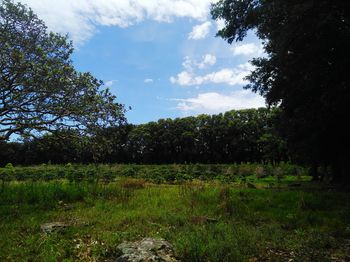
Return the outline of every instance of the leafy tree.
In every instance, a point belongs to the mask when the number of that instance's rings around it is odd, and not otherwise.
[[[90,160],[84,154],[84,160],[81,156],[83,150],[87,150],[83,147],[86,137],[79,137],[76,130],[61,130],[56,135],[48,134],[44,135],[37,139],[27,142],[27,147],[29,142],[32,153],[30,155],[36,157],[36,164],[52,162],[54,164],[59,164],[73,162],[82,162]]]
[[[54,132],[63,128],[71,128],[86,132],[90,132],[97,128],[124,122],[124,106],[115,102],[116,97],[107,90],[101,89],[102,82],[93,77],[90,73],[79,72],[74,68],[70,57],[73,51],[73,46],[67,37],[48,31],[43,21],[36,16],[31,9],[19,3],[15,3],[10,0],[1,0],[0,6],[0,140],[8,140],[12,134],[29,135],[35,135],[41,132]]]
[[[289,160],[284,141],[277,133],[276,126],[279,115],[278,111],[261,108],[260,109],[234,110],[219,115],[200,115],[196,117],[191,117],[171,119],[165,119],[140,125],[127,124],[109,128],[101,129],[93,135],[79,137],[76,130],[65,130],[59,131],[59,136],[47,134],[35,140],[28,139],[21,143],[12,143],[0,142],[0,167],[9,162],[17,164],[62,163],[72,162],[85,163],[144,163],[148,164],[181,163],[207,163],[276,162]]]
[[[20,154],[23,152],[23,146],[21,143],[13,142],[9,143],[5,141],[0,141],[0,167],[4,166],[8,163],[13,163],[14,165],[19,164],[23,164],[24,162],[23,155]]]
[[[350,92],[348,72],[350,52],[350,2],[341,0],[246,0],[222,0],[212,5],[211,13],[214,19],[224,19],[225,27],[216,34],[230,43],[243,40],[249,30],[254,30],[259,38],[263,40],[266,57],[253,59],[251,63],[257,67],[248,78],[251,82],[246,87],[265,96],[268,105],[277,105],[281,108],[283,133],[286,138],[295,159],[314,165],[328,165],[332,167],[336,178],[340,180],[350,180],[347,174],[347,162],[350,157],[350,143],[348,127]]]
[[[121,163],[125,163],[129,162],[130,158],[130,153],[128,149],[128,136],[132,129],[133,129],[133,125],[129,124],[126,124],[115,127],[112,127],[101,130],[95,139],[98,143],[102,144],[102,148],[105,150],[105,154],[101,156],[102,161],[110,163],[116,162]]]

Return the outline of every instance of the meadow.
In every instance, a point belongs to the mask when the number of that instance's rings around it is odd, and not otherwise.
[[[0,190],[0,261],[113,261],[116,246],[122,242],[138,240],[144,237],[164,238],[174,246],[177,257],[183,261],[348,261],[350,252],[350,194],[326,184],[311,182],[305,168],[284,163],[277,165],[248,164],[235,165],[166,165],[162,166],[120,165],[45,165],[29,167],[13,167],[10,163],[0,170],[1,185]],[[42,224],[56,221],[63,223],[67,226],[62,230],[44,234],[40,228]]]

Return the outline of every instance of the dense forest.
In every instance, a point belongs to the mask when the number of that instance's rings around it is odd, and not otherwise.
[[[279,112],[275,109],[260,108],[256,109],[230,111],[223,114],[213,115],[200,115],[196,117],[190,117],[173,119],[162,119],[158,121],[140,125],[127,124],[112,128],[102,129],[94,136],[80,136],[72,130],[70,135],[63,133],[56,135],[46,135],[38,139],[33,139],[21,142],[1,142],[0,164],[12,163],[19,165],[30,165],[44,163],[58,164],[71,162],[82,163],[98,162],[103,163],[131,163],[154,164],[177,163],[230,163],[253,162],[277,162],[290,160],[285,142],[277,133]]]

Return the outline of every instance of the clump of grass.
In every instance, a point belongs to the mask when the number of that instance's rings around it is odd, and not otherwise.
[[[143,179],[127,179],[123,181],[122,181],[121,185],[123,188],[130,189],[140,189],[145,188],[146,181]]]
[[[231,198],[231,191],[229,187],[227,186],[222,186],[219,193],[219,206],[222,211],[226,214],[230,216],[233,216],[235,213],[235,207],[233,202]]]

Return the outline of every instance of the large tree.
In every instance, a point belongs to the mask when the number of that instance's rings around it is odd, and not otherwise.
[[[347,162],[350,158],[349,148],[350,144],[348,121],[349,117],[350,83],[348,74],[350,53],[350,2],[342,0],[222,0],[212,5],[211,13],[214,19],[223,19],[226,26],[216,34],[230,43],[243,40],[249,31],[253,30],[257,35],[263,41],[266,57],[253,59],[252,62],[256,67],[249,77],[250,83],[247,87],[263,95],[270,105],[278,105],[282,110],[283,132],[287,139],[296,159],[300,160],[313,165],[326,165],[332,167],[336,179],[349,181],[350,177],[347,173]]]
[[[78,72],[73,66],[71,57],[73,50],[72,42],[65,36],[55,33],[49,32],[43,21],[36,16],[31,9],[19,3],[15,3],[10,0],[0,0],[0,140],[8,140],[12,134],[27,135],[35,135],[39,132],[53,132],[65,128],[72,128],[89,132],[94,130],[98,127],[103,127],[117,124],[124,121],[124,107],[115,101],[116,97],[110,93],[108,89],[101,89],[103,82],[98,80],[89,73]]]

